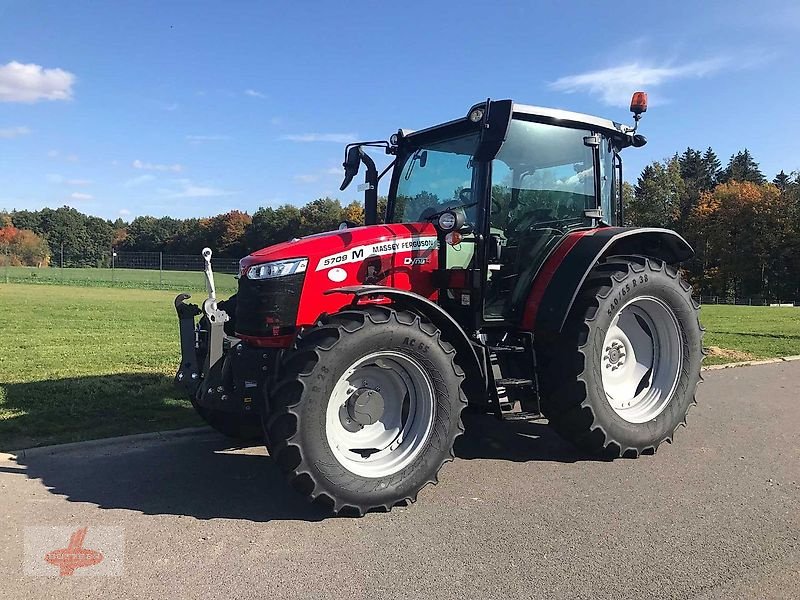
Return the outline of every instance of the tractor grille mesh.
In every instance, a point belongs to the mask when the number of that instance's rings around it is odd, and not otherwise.
[[[236,330],[239,334],[254,336],[272,336],[274,327],[290,327],[295,325],[305,273],[301,273],[277,278],[262,280],[251,280],[245,277],[239,279],[236,314]]]

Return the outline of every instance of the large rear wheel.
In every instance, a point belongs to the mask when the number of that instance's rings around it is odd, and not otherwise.
[[[270,415],[265,426],[272,445],[272,455],[295,489],[333,511],[361,515],[374,508],[388,510],[399,501],[413,502],[421,488],[437,481],[437,474],[445,462],[452,460],[454,439],[464,431],[460,416],[467,401],[461,387],[465,376],[455,362],[455,349],[441,338],[437,328],[413,313],[377,306],[330,315],[300,335],[295,349],[287,354],[280,371],[280,381],[269,394]]]
[[[654,453],[663,441],[671,441],[678,426],[685,425],[687,412],[694,403],[702,359],[702,331],[698,318],[698,305],[691,299],[691,289],[676,270],[660,261],[636,256],[610,258],[595,267],[587,279],[570,313],[561,339],[549,347],[539,347],[543,411],[558,432],[584,449],[611,457],[635,457],[643,453]]]

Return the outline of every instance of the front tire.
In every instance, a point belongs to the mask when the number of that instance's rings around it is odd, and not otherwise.
[[[658,260],[637,256],[609,258],[591,271],[568,317],[561,339],[549,348],[538,348],[544,367],[540,376],[543,411],[559,434],[585,450],[612,458],[621,456],[632,457],[655,452],[661,443],[672,440],[677,427],[685,424],[689,408],[694,404],[703,356],[701,327],[698,320],[699,306],[691,299],[691,288],[674,268]]]
[[[195,410],[202,419],[215,430],[227,437],[240,441],[252,442],[263,439],[263,431],[259,414],[234,413],[212,409],[201,406],[193,399],[190,399]]]
[[[455,361],[455,349],[442,339],[438,329],[415,314],[378,305],[329,315],[299,336],[295,349],[287,354],[280,370],[280,381],[269,394],[270,414],[265,426],[272,444],[272,455],[295,489],[336,513],[362,514],[374,508],[388,510],[400,501],[414,502],[419,491],[428,483],[437,483],[437,474],[445,462],[452,460],[454,439],[464,431],[460,416],[467,400],[462,389],[464,374]]]

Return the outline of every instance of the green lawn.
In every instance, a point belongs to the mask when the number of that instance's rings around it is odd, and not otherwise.
[[[76,268],[63,269],[48,267],[44,268],[26,267],[0,267],[0,281],[16,283],[62,284],[76,286],[103,287],[116,287],[138,289],[158,289],[198,291],[205,289],[205,279],[202,271],[179,271],[142,269]],[[215,285],[220,292],[234,292],[238,286],[236,280],[232,274],[215,273]]]
[[[173,304],[174,292],[80,287],[0,284],[0,303],[4,314],[0,331],[0,450],[124,434],[184,427],[201,424],[189,402],[179,397],[171,382],[179,357],[177,320]]]
[[[712,350],[704,363],[708,364],[717,364],[757,358],[768,358],[795,355],[800,355],[800,307],[767,307],[704,305],[701,311],[701,322],[706,328],[704,344]],[[717,347],[723,351],[716,351]]]
[[[180,397],[171,384],[179,356],[178,327],[173,305],[175,292],[147,290],[41,285],[0,284],[0,303],[4,316],[0,330],[0,450],[196,425],[201,424],[188,401]],[[716,348],[706,364],[800,354],[800,308],[705,306],[700,314],[706,329],[706,345]],[[196,293],[195,300],[201,300],[204,294]]]

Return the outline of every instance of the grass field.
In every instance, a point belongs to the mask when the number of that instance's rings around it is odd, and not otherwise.
[[[179,271],[151,269],[70,268],[0,267],[0,282],[17,283],[61,284],[75,286],[100,287],[116,287],[138,289],[158,289],[198,291],[205,289],[204,276],[201,271]],[[220,292],[234,292],[238,286],[236,280],[232,274],[215,273],[215,285]]]
[[[200,424],[189,402],[178,395],[171,384],[179,356],[178,327],[173,305],[174,292],[112,288],[0,284],[0,302],[4,316],[0,334],[0,450],[52,443],[182,427]],[[714,306],[705,306],[700,316],[707,329],[705,344],[714,349],[706,364],[800,354],[800,308]]]
[[[4,315],[0,336],[0,449],[5,449],[196,425],[200,424],[189,402],[179,397],[172,385],[172,378],[179,359],[178,328],[173,304],[174,292],[55,286],[0,284],[0,302]]]

